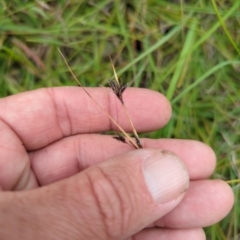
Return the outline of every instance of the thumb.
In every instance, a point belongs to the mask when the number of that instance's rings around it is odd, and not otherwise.
[[[8,201],[2,204],[4,194],[0,198],[0,205],[5,206],[5,211],[1,211],[1,219],[9,219],[8,225],[0,219],[0,224],[5,230],[5,234],[17,234],[19,239],[126,239],[163,216],[174,208],[181,200],[188,186],[189,182],[188,174],[182,162],[177,156],[172,153],[156,150],[143,149],[130,152],[120,155],[89,168],[82,172],[70,178],[54,184],[34,190],[30,191],[15,193],[8,193]],[[7,231],[8,226],[14,229],[20,231]],[[6,239],[14,239],[14,236],[7,235]],[[1,239],[5,239],[4,236],[0,236]],[[8,215],[3,217],[4,212]]]

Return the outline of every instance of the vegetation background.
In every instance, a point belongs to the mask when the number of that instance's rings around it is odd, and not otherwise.
[[[11,94],[43,87],[70,85],[76,85],[56,48],[60,48],[65,55],[71,67],[84,86],[92,86],[105,85],[112,75],[112,71],[108,55],[112,57],[119,75],[126,82],[134,81],[133,86],[152,89],[163,93],[171,101],[173,109],[173,116],[171,121],[164,129],[144,135],[153,138],[173,138],[194,139],[202,141],[208,144],[215,150],[218,160],[216,170],[212,178],[220,178],[229,182],[234,190],[236,200],[232,212],[221,222],[206,229],[207,239],[240,239],[240,194],[239,190],[240,166],[240,82],[239,78],[240,70],[240,1],[208,0],[180,1],[150,0],[100,0],[96,1],[72,0],[49,0],[45,1],[37,0],[0,0],[0,96],[3,97]]]

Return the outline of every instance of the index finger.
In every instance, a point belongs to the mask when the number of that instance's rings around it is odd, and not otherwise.
[[[77,87],[61,87],[59,88],[49,88],[26,92],[8,97],[0,100],[0,118],[14,130],[28,150],[38,149],[64,137],[81,133],[89,133],[105,131],[113,129],[117,129],[111,122],[107,116],[81,88]],[[139,132],[151,131],[159,128],[165,125],[168,121],[171,115],[171,109],[170,104],[166,98],[161,94],[147,89],[129,88],[124,93],[125,104],[136,128]],[[127,131],[131,131],[131,127],[119,100],[116,97],[109,88],[86,88],[91,95],[102,107],[108,113],[118,122],[121,127]]]

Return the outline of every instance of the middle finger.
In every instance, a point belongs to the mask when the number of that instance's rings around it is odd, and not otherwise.
[[[79,135],[65,138],[39,150],[29,153],[30,156],[32,168],[41,186],[42,185],[46,185],[71,176],[89,167],[114,156],[133,150],[133,147],[118,141],[109,136],[93,134],[88,134],[84,135]],[[209,177],[212,173],[215,167],[215,156],[211,148],[201,142],[189,140],[165,139],[154,140],[150,139],[141,139],[144,148],[154,148],[171,151],[178,155],[184,162],[187,168],[191,180],[201,179]]]

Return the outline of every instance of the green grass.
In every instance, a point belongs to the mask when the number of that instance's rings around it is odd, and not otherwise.
[[[60,48],[65,55],[71,67],[83,85],[88,86],[104,85],[112,75],[112,71],[108,56],[112,56],[119,74],[127,83],[134,79],[135,87],[144,87],[158,91],[167,96],[172,103],[173,109],[173,117],[169,124],[163,129],[146,135],[152,138],[158,138],[167,137],[199,140],[208,144],[215,150],[218,160],[217,167],[213,177],[228,180],[239,178],[240,150],[240,81],[239,77],[240,67],[240,4],[238,0],[232,1],[209,1],[205,0],[193,1],[164,1],[154,0],[124,1],[116,0],[82,1],[78,0],[60,1],[40,1],[0,0],[0,97],[42,87],[76,85],[69,73],[57,49]],[[205,230],[209,239],[237,239],[240,231],[239,222],[240,216],[239,185],[232,185],[236,198],[236,202],[232,211],[223,221]],[[28,57],[22,45],[31,49],[44,65]]]

